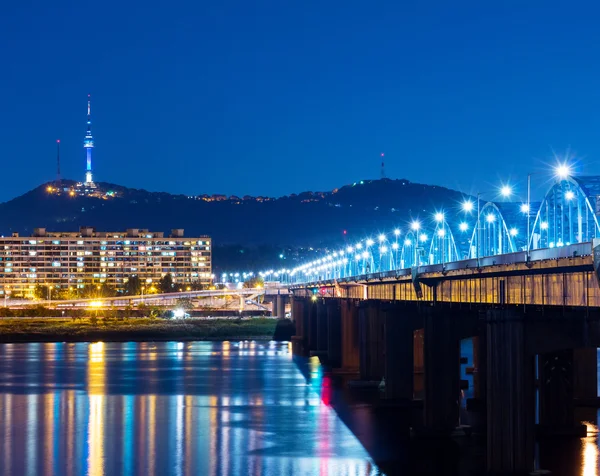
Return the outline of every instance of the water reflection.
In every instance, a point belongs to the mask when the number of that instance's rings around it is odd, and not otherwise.
[[[582,439],[582,469],[581,476],[598,476],[598,427],[592,423],[584,422],[587,429],[587,436]]]
[[[153,343],[97,343],[88,344],[0,344],[0,474],[47,475],[53,474],[76,475],[144,474],[153,475],[231,475],[248,474],[273,475],[297,474],[316,475],[375,475],[380,473],[362,446],[329,405],[330,382],[317,361],[309,362],[310,374],[308,382],[292,360],[288,343],[233,342]]]

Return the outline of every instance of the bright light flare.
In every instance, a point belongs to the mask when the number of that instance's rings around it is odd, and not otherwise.
[[[379,241],[382,242],[386,240],[386,236],[384,234],[380,234],[378,237]]]
[[[542,230],[547,230],[548,228],[548,222],[541,222],[540,226]]]
[[[459,226],[460,231],[465,232],[468,230],[468,224],[464,222],[461,222]]]
[[[444,214],[440,212],[436,212],[434,216],[434,218],[436,222],[442,222],[444,219]]]
[[[420,225],[419,221],[416,221],[416,220],[412,222],[411,225],[410,224],[412,230],[417,231],[419,230],[421,225]]]
[[[510,235],[513,237],[517,236],[518,232],[519,231],[515,228],[511,228],[510,231]]]
[[[367,239],[366,242],[366,246],[368,247],[373,245],[374,243],[375,242],[371,239]]]
[[[506,198],[506,197],[510,197],[512,194],[512,188],[508,185],[503,185],[500,190],[501,195]]]
[[[445,235],[445,230],[443,229],[439,229],[437,232],[438,237],[443,238]]]
[[[425,234],[421,234],[419,237],[420,241],[422,242],[426,242],[428,238],[429,237]]]
[[[489,214],[486,216],[486,220],[488,223],[492,223],[494,222],[496,218],[495,215],[491,214]]]
[[[467,200],[463,202],[462,207],[463,211],[468,212],[469,212],[473,211],[474,207],[473,201]]]
[[[399,244],[397,243],[393,243],[392,245],[392,249],[395,250],[397,250],[399,248]]]
[[[394,235],[397,236],[399,236],[401,232],[400,229],[395,229],[394,231]]]
[[[404,244],[406,246],[410,246],[412,245],[412,241],[409,239],[405,239]]]
[[[530,208],[528,204],[525,203],[521,205],[520,209],[522,213],[528,213]]]
[[[556,166],[554,170],[555,174],[558,178],[563,179],[567,178],[571,173],[571,169],[570,168],[567,164],[563,163]]]
[[[570,200],[574,199],[575,195],[573,191],[570,190],[566,192],[565,195],[566,200]]]

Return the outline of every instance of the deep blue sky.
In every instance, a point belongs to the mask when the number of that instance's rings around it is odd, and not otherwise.
[[[4,2],[0,19],[0,136],[3,177],[0,200],[8,199],[55,177],[55,139],[61,138],[63,176],[82,180],[84,173],[83,141],[87,92],[92,93],[95,179],[126,185],[173,192],[280,195],[309,189],[324,190],[380,174],[380,152],[385,152],[387,176],[474,191],[512,177],[516,181],[554,161],[551,154],[571,150],[581,161],[583,172],[600,175],[600,52],[599,7],[590,2],[585,7],[566,2],[530,1],[483,2],[415,1],[360,2],[255,0],[185,1],[24,1]]]

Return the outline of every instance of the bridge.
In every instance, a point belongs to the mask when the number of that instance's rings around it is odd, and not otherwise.
[[[470,431],[484,431],[487,441],[487,464],[490,474],[527,474],[534,469],[536,437],[558,436],[581,436],[587,430],[575,421],[574,409],[577,404],[597,405],[597,349],[600,345],[600,231],[596,208],[600,195],[600,177],[576,178],[564,173],[557,177],[540,203],[488,202],[476,204],[468,199],[456,211],[433,210],[430,220],[413,220],[405,232],[400,229],[370,237],[298,266],[288,274],[296,332],[293,343],[295,353],[317,355],[337,372],[353,375],[357,385],[382,387],[382,400],[412,415],[410,425],[419,436],[452,436],[465,422],[460,420],[460,343],[467,338],[473,347],[473,398],[467,402],[467,407],[486,416],[468,427]],[[413,409],[420,408],[416,420]]]
[[[61,309],[65,310],[83,308],[110,309],[134,307],[142,305],[167,307],[176,306],[183,300],[189,300],[196,309],[208,308],[220,310],[233,310],[237,311],[266,310],[272,311],[272,316],[285,317],[285,305],[288,300],[288,289],[279,285],[274,286],[254,288],[239,288],[191,291],[138,295],[125,295],[113,297],[104,297],[62,300],[37,300],[36,304],[49,308]],[[10,308],[28,307],[32,304],[29,300],[10,302]],[[272,304],[264,305],[263,302]]]

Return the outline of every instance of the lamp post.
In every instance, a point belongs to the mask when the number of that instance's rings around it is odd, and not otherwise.
[[[416,266],[418,267],[418,256],[417,249],[419,245],[419,237],[420,223],[416,220],[411,223],[411,228],[415,233],[414,242],[414,256],[413,267]]]

